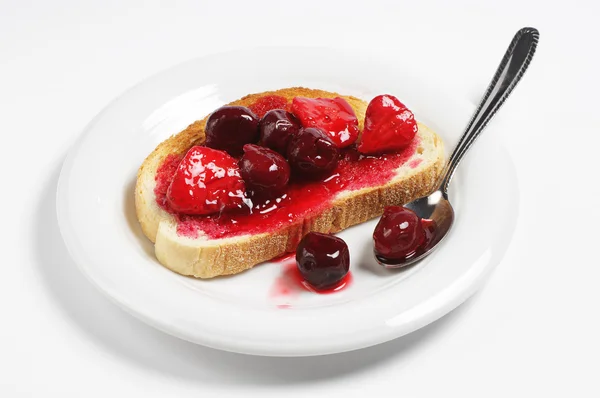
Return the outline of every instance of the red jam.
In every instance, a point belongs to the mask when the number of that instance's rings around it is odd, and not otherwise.
[[[215,239],[250,234],[265,233],[279,228],[298,223],[328,207],[330,202],[343,190],[355,190],[366,187],[384,184],[394,176],[396,170],[413,156],[419,143],[416,137],[408,147],[400,152],[376,156],[363,156],[353,148],[344,149],[337,167],[331,172],[316,180],[308,181],[293,179],[280,197],[253,204],[253,209],[247,208],[205,216],[179,215],[178,234],[196,239],[201,231],[211,238]],[[168,206],[165,199],[167,189],[181,157],[169,155],[157,170],[155,194],[158,205],[169,212],[175,214]]]
[[[421,164],[422,160],[421,158],[416,158],[418,159],[414,159],[409,163],[409,167],[411,167],[413,169],[417,167]]]
[[[290,110],[290,105],[285,97],[274,95],[268,95],[260,98],[253,104],[249,106],[250,110],[256,114],[260,119],[269,111],[275,109],[281,109]]]
[[[158,168],[155,179],[156,183],[154,190],[157,204],[164,210],[173,213],[167,201],[167,191],[180,162],[182,161],[183,155],[177,155],[171,154],[166,157]]]

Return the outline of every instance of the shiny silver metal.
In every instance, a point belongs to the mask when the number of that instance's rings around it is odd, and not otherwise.
[[[378,262],[386,268],[399,268],[408,266],[424,258],[434,250],[452,227],[454,218],[454,212],[447,195],[449,185],[458,165],[471,146],[506,100],[525,72],[535,52],[539,38],[538,29],[527,27],[519,30],[514,37],[505,54],[477,109],[471,119],[464,133],[450,157],[437,189],[428,196],[417,199],[405,205],[420,217],[434,220],[436,224],[436,231],[434,236],[424,249],[416,255],[405,260],[397,260],[393,261],[377,258]]]

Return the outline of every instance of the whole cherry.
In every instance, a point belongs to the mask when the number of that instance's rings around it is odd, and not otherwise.
[[[304,279],[313,287],[320,290],[332,288],[340,282],[348,274],[350,263],[348,246],[343,240],[332,235],[314,232],[310,232],[302,239],[297,248],[296,253],[296,263],[299,271]]]
[[[272,149],[283,155],[286,155],[288,145],[293,136],[295,136],[299,131],[301,127],[299,120],[291,113],[281,109],[275,109],[266,113],[259,123],[260,136],[262,145]]]
[[[396,260],[409,258],[416,254],[420,247],[425,243],[426,237],[426,233],[418,216],[410,210],[401,206],[387,206],[373,233],[375,255],[382,260]]]
[[[337,165],[339,156],[339,149],[329,137],[319,129],[315,128],[302,128],[291,140],[288,147],[287,155],[291,168],[299,175],[309,177],[319,176],[334,169]]]
[[[234,156],[238,156],[242,154],[244,145],[248,143],[256,143],[259,138],[259,132],[258,128],[259,120],[257,116],[248,108],[240,106],[223,106],[211,114],[207,120],[205,130],[206,140],[205,145],[208,147],[225,151]]]
[[[245,182],[247,191],[250,195],[269,196],[275,196],[282,192],[288,183],[290,176],[290,168],[286,160],[278,153],[268,148],[252,144],[246,144],[243,148],[244,154],[239,162],[240,173]]]

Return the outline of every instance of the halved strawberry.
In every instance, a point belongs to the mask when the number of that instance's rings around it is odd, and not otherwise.
[[[338,97],[333,99],[327,98],[314,98],[294,97],[292,104],[292,113],[298,117],[305,128],[314,127],[318,128],[328,135],[339,148],[347,147],[355,142],[359,135],[358,120],[351,106],[342,98]]]
[[[193,146],[186,154],[178,166],[167,192],[167,201],[172,208],[179,213],[197,215],[206,215],[241,206],[244,198],[245,188],[236,160],[225,152],[202,146]]]
[[[361,140],[358,146],[358,151],[365,154],[375,154],[400,150],[408,146],[418,131],[418,127],[413,114],[410,110],[395,97],[390,95],[379,95],[371,100],[366,111],[364,127]]]

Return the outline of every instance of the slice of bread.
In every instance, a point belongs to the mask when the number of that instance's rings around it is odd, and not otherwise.
[[[396,170],[395,177],[383,185],[364,188],[352,191],[343,191],[337,195],[328,208],[307,219],[272,232],[215,239],[211,239],[202,234],[196,239],[178,235],[177,230],[177,219],[157,205],[154,192],[157,169],[169,154],[184,154],[190,147],[204,142],[206,118],[193,123],[184,130],[161,143],[145,160],[139,169],[135,191],[136,213],[144,233],[155,245],[156,258],[166,267],[180,274],[206,278],[239,273],[260,263],[294,250],[302,236],[311,231],[327,233],[334,233],[381,215],[386,206],[403,204],[427,194],[435,188],[435,184],[444,166],[444,150],[442,140],[425,125],[418,123],[419,146],[411,159]],[[295,87],[245,96],[229,105],[249,106],[262,96],[275,95],[284,97],[291,101],[295,96],[330,98],[341,96],[352,106],[359,120],[359,126],[362,131],[367,103],[360,99],[331,92]],[[419,166],[408,167],[411,163]]]

